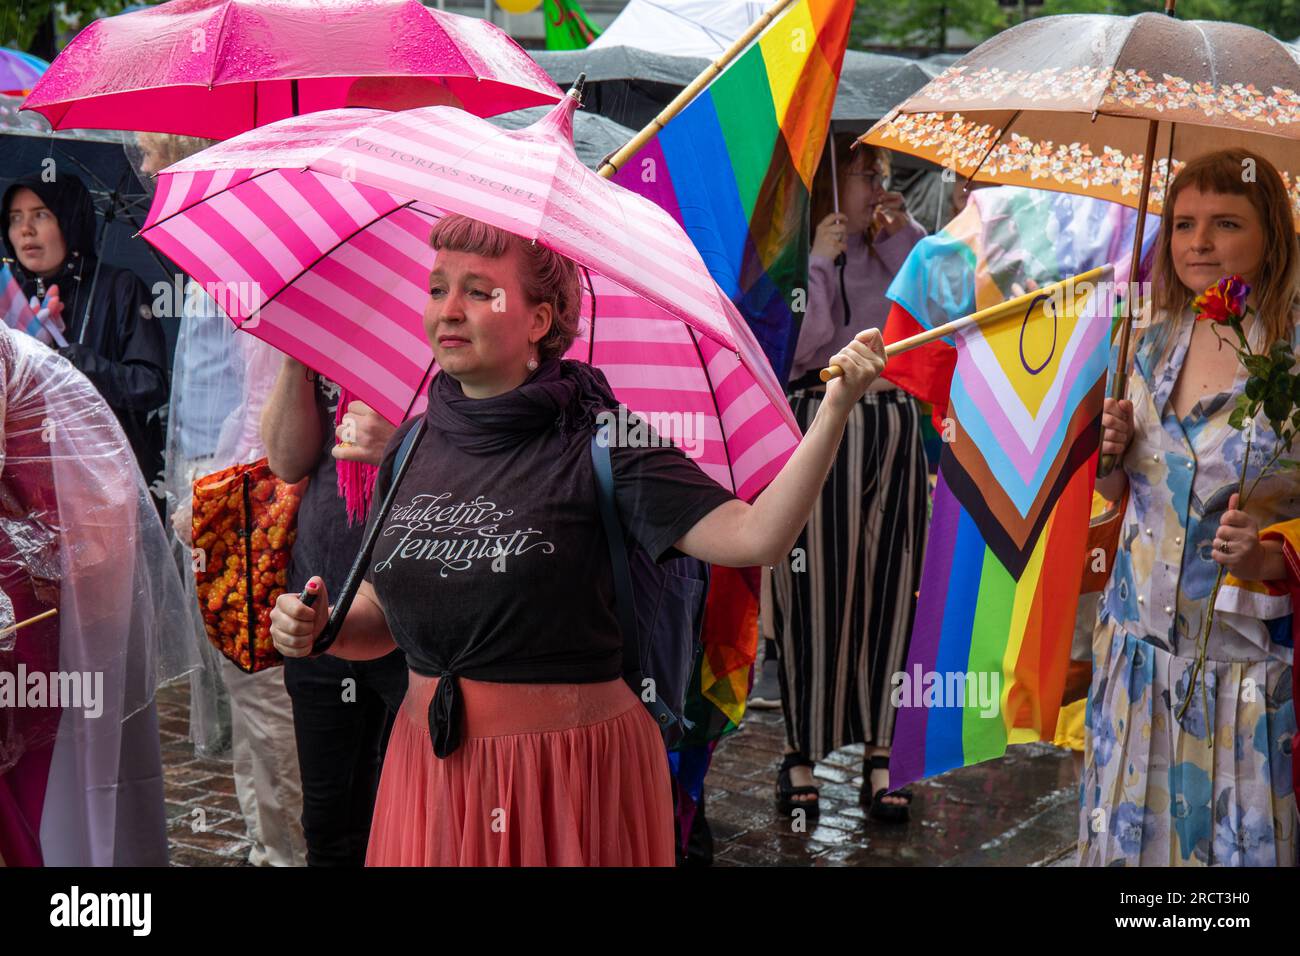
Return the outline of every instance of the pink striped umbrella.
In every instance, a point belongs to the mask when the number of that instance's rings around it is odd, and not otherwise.
[[[43,114],[54,128],[128,129],[223,139],[287,116],[349,106],[394,108],[454,102],[485,117],[520,108],[556,103],[563,95],[547,75],[506,33],[487,21],[426,8],[419,0],[173,0],[160,5],[92,22],[69,43],[33,88],[23,107]]]
[[[578,100],[571,94],[545,118],[524,130],[507,131],[457,109],[432,107],[398,113],[351,109],[287,119],[226,141],[171,167],[159,176],[157,194],[142,235],[206,287],[238,325],[336,381],[395,423],[421,409],[433,360],[421,323],[434,254],[427,241],[433,220],[450,212],[468,215],[552,248],[590,270],[591,287],[583,305],[584,333],[568,355],[601,366],[620,400],[688,451],[711,477],[750,500],[771,479],[800,440],[800,432],[775,376],[744,321],[713,279],[686,234],[669,215],[649,201],[595,175],[576,158],[572,143],[572,118]]]

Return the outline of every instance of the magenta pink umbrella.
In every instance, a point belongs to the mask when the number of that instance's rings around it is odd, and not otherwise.
[[[35,86],[23,106],[43,114],[54,128],[107,128],[172,133],[220,139],[290,116],[351,105],[398,109],[434,104],[456,105],[482,116],[559,101],[563,94],[542,69],[506,34],[489,22],[428,9],[416,0],[174,0],[159,6],[93,22],[74,38]]]
[[[237,325],[327,376],[396,423],[422,408],[434,356],[420,324],[435,254],[427,241],[433,221],[447,213],[461,213],[547,246],[587,268],[591,285],[583,307],[583,335],[568,355],[601,367],[619,399],[686,450],[711,477],[750,500],[769,482],[800,440],[800,434],[781,387],[752,334],[679,225],[662,208],[585,168],[574,153],[571,122],[576,102],[572,93],[544,119],[524,130],[507,131],[458,109],[432,107],[393,113],[357,109],[329,111],[285,120],[235,137],[178,163],[159,175],[158,190],[143,236],[201,283]]]

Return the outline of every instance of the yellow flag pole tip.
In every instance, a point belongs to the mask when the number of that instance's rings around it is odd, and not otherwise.
[[[841,367],[833,364],[828,367],[823,369],[819,374],[820,379],[824,384],[843,375],[843,371]]]

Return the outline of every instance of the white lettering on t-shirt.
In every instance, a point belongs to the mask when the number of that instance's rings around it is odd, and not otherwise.
[[[388,569],[395,559],[435,561],[442,565],[438,576],[446,578],[449,572],[468,571],[479,558],[489,560],[523,554],[540,548],[542,554],[552,554],[556,548],[552,542],[539,538],[544,532],[538,529],[503,530],[500,523],[514,515],[514,509],[502,509],[496,503],[479,496],[468,502],[450,503],[451,494],[416,495],[408,504],[394,507],[381,537],[389,539],[400,536],[387,556],[372,567],[376,575]]]

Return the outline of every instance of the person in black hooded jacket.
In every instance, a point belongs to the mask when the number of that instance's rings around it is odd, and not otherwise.
[[[38,174],[18,179],[4,192],[2,205],[5,228],[5,260],[26,296],[43,300],[50,287],[57,286],[68,345],[57,350],[92,381],[120,422],[148,485],[161,475],[163,464],[163,433],[158,411],[168,400],[164,330],[153,315],[146,286],[134,273],[97,261],[95,245],[95,209],[83,181],[73,175],[59,172],[55,181],[47,182]]]

